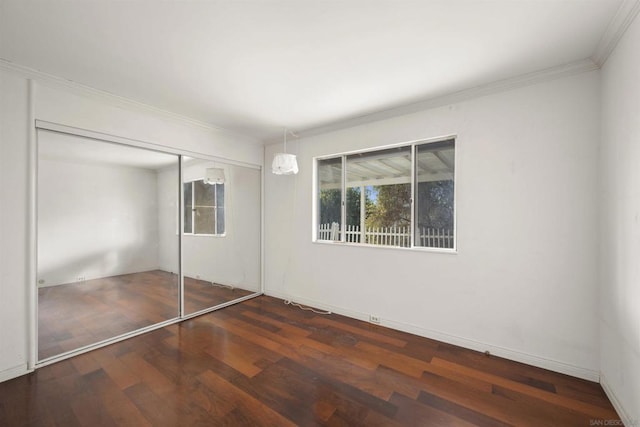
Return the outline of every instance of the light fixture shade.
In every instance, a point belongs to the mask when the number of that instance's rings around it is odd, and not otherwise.
[[[297,174],[299,170],[296,158],[296,155],[292,154],[284,153],[277,153],[274,157],[272,164],[272,172],[277,175],[286,175]]]
[[[220,168],[207,168],[206,171],[204,181],[207,184],[223,184],[225,181],[225,176],[224,169]]]

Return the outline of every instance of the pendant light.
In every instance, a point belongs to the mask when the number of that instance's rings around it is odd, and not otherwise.
[[[298,167],[296,156],[293,154],[286,153],[287,130],[285,127],[284,134],[284,152],[280,153],[276,153],[273,159],[272,166],[272,173],[279,175],[286,175],[297,174],[299,170]]]
[[[223,168],[206,168],[204,182],[206,184],[221,184],[225,183],[225,174]]]

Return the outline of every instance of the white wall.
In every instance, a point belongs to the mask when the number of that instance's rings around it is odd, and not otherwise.
[[[27,137],[28,133],[28,88],[26,80],[10,73],[5,73],[0,70],[0,381],[25,372],[27,357],[27,326],[28,322],[27,307],[27,236],[28,173],[27,169],[28,151]]]
[[[28,287],[37,285],[27,282],[28,263],[27,244],[30,238],[28,231],[29,164],[28,160],[29,110],[27,79],[32,78],[37,81],[34,103],[35,118],[166,146],[256,164],[262,164],[263,148],[257,141],[181,119],[132,102],[60,81],[38,73],[0,63],[0,130],[1,142],[0,201],[2,208],[0,251],[1,257],[0,266],[0,381],[27,372],[28,339],[27,328],[29,317],[27,297]]]
[[[184,235],[183,240],[183,264],[185,276],[201,279],[257,292],[261,285],[260,239],[261,219],[261,170],[217,162],[199,162],[192,165],[186,165],[184,169],[184,180],[189,181],[203,178],[206,167],[221,167],[225,169],[225,213],[225,237]],[[168,271],[177,271],[177,261],[173,256],[177,251],[178,242],[175,232],[177,231],[176,218],[177,207],[169,208],[167,203],[160,213],[160,252],[161,268]],[[175,170],[166,168],[159,175],[159,200],[167,200],[176,195]],[[173,230],[173,234],[166,231]]]
[[[179,212],[178,197],[178,186],[179,180],[177,167],[167,167],[157,171],[157,197],[160,207],[158,214],[158,228],[159,232],[158,241],[159,245],[158,250],[158,261],[160,269],[172,273],[178,274],[179,270],[179,240],[177,220],[177,216]]]
[[[74,90],[43,82],[37,86],[37,102],[36,111],[37,119],[58,123],[157,144],[164,146],[260,165],[263,160],[263,146],[255,140],[222,131],[174,120],[170,117],[137,108],[133,105],[115,100],[108,102],[101,96],[88,94],[81,90]]]
[[[599,130],[599,75],[595,71],[500,93],[452,105],[320,135],[289,144],[290,151],[298,155],[300,173],[295,176],[265,175],[265,293],[288,298],[365,319],[372,313],[382,318],[382,324],[493,353],[594,380],[598,379],[597,311],[597,146]],[[312,157],[452,134],[457,134],[457,254],[312,243]],[[267,147],[266,162],[282,147],[276,145]]]
[[[640,20],[636,18],[602,69],[602,114],[601,159],[602,188],[599,199],[602,218],[601,257],[602,261],[599,321],[600,333],[600,348],[602,383],[627,425],[635,425],[640,422],[640,79]]]
[[[38,286],[50,286],[75,282],[81,277],[86,280],[123,274],[153,270],[158,268],[158,230],[157,172],[149,169],[90,163],[40,157],[38,165]],[[39,144],[47,144],[47,132],[39,132]]]

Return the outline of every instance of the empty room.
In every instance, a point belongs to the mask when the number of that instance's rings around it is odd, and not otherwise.
[[[205,0],[0,0],[0,426],[192,425],[539,426],[640,426],[640,36],[640,0]]]

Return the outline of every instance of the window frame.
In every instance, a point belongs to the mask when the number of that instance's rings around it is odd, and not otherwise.
[[[363,149],[317,156],[313,157],[312,190],[313,194],[312,201],[312,243],[345,246],[349,246],[395,250],[429,252],[457,254],[458,250],[457,211],[459,141],[456,134],[416,140],[379,146]],[[399,246],[383,245],[346,241],[345,224],[347,203],[346,196],[347,156],[358,154],[375,152],[393,148],[401,148],[410,146],[411,158],[410,183],[411,189],[410,208],[411,212],[410,237],[410,245],[406,247]],[[453,198],[453,248],[447,248],[420,246],[415,246],[416,234],[415,226],[416,170],[416,155],[418,146],[438,143],[452,141],[454,145]],[[319,185],[318,162],[322,160],[334,159],[341,158],[342,170],[340,240],[326,240],[318,238],[320,210],[319,195]]]
[[[183,220],[183,236],[206,237],[227,237],[227,228],[228,228],[226,211],[227,205],[227,190],[228,192],[227,182],[218,184],[212,184],[214,185],[220,185],[224,186],[224,196],[223,194],[224,205],[222,209],[225,211],[224,222],[224,232],[211,234],[209,233],[195,233],[195,212],[192,208],[191,216],[192,214],[191,224],[192,228],[192,232],[184,232],[184,226],[187,222]],[[182,181],[183,188],[182,193],[184,196],[184,184],[191,184],[191,206],[194,206],[196,196],[195,191],[196,186],[193,184],[196,182],[204,182],[204,178],[195,178],[193,179]],[[218,227],[217,220],[218,216],[217,193],[217,187],[214,193],[214,229],[216,232]],[[183,197],[181,202],[185,211],[187,206]],[[207,185],[212,185],[210,184],[204,184]]]

